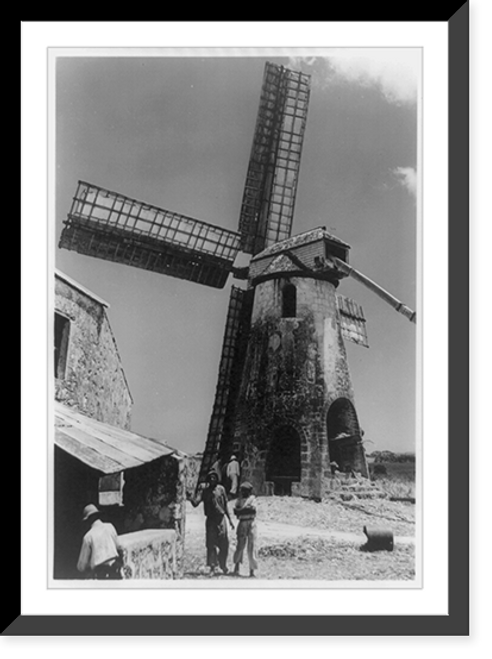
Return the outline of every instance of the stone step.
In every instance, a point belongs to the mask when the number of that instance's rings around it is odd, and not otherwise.
[[[343,485],[336,489],[336,491],[371,491],[376,488],[371,488],[371,487],[364,484],[355,484],[353,485]]]
[[[348,501],[354,499],[377,499],[387,498],[387,493],[381,490],[374,481],[368,479],[362,478],[355,479],[351,478],[339,478],[335,477],[330,480],[330,492],[327,496],[333,499],[340,499]]]
[[[388,494],[382,491],[378,491],[370,490],[372,491],[350,492],[342,492],[330,495],[331,498],[340,499],[344,501],[348,501],[356,499],[383,499],[387,498]]]
[[[377,483],[368,479],[361,478],[357,479],[350,478],[342,479],[337,478],[333,478],[329,480],[331,489],[335,489],[339,487],[345,487],[358,486],[363,485],[367,487],[377,487]]]
[[[378,491],[380,488],[370,486],[363,484],[359,484],[357,485],[342,485],[336,488],[332,488],[332,492],[348,492],[369,491]]]

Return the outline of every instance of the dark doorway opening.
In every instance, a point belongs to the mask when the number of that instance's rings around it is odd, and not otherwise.
[[[274,491],[274,495],[291,495],[292,491],[292,483],[301,481],[301,446],[300,437],[297,431],[291,426],[286,425],[280,427],[275,430],[267,457],[265,479],[273,483]]]
[[[100,474],[85,465],[55,445],[54,460],[54,568],[53,575],[54,579],[76,579],[81,577],[77,571],[76,566],[80,550],[82,538],[85,531],[81,521],[83,508],[89,503],[98,504],[98,481]]]

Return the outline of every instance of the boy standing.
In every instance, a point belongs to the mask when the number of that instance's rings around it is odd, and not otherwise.
[[[243,560],[244,550],[247,544],[247,549],[250,571],[250,577],[255,577],[255,571],[258,567],[256,551],[256,541],[257,537],[256,522],[256,503],[255,498],[252,493],[252,485],[248,482],[243,482],[240,487],[240,495],[233,510],[239,521],[237,532],[237,547],[233,559],[235,564],[234,575],[239,576],[239,567]]]

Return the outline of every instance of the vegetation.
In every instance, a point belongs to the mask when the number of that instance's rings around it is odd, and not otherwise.
[[[402,453],[394,453],[388,450],[381,451],[375,451],[367,454],[367,458],[371,461],[378,463],[385,462],[408,463],[415,463],[415,454],[410,452]]]
[[[415,460],[380,460],[369,464],[369,468],[371,480],[375,481],[380,489],[384,490],[390,497],[406,499],[415,499]]]

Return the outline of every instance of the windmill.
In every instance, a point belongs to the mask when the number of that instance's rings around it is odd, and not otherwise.
[[[265,68],[259,108],[237,231],[232,231],[143,202],[80,180],[58,244],[61,248],[222,289],[231,275],[244,284],[231,288],[215,398],[199,478],[201,482],[216,459],[225,460],[233,451],[241,453],[244,475],[254,482],[257,491],[319,495],[329,474],[329,464],[333,460],[367,474],[343,338],[367,346],[364,315],[359,304],[335,293],[340,279],[350,275],[369,286],[412,320],[416,320],[412,311],[348,265],[348,245],[321,227],[297,236],[291,235],[301,155],[310,93],[310,76],[269,62]],[[249,266],[240,268],[234,265],[239,251],[251,256]]]

